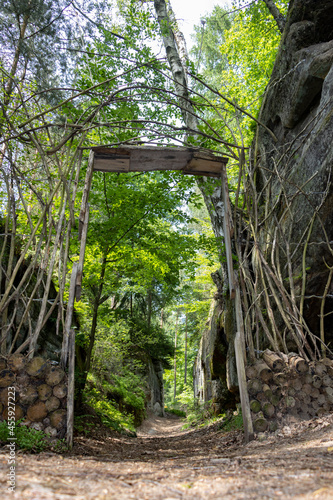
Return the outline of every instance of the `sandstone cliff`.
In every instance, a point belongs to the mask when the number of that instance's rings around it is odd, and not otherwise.
[[[262,194],[260,199],[261,219],[259,238],[267,255],[271,252],[275,234],[281,249],[278,262],[283,280],[289,280],[287,264],[289,254],[295,286],[296,303],[300,304],[302,292],[304,296],[303,315],[313,334],[320,336],[320,310],[324,293],[327,285],[324,315],[332,310],[333,300],[332,285],[329,281],[329,267],[333,265],[333,197],[332,176],[333,152],[333,0],[295,0],[290,2],[288,17],[277,58],[261,109],[260,120],[272,130],[276,137],[276,141],[260,126],[254,144],[252,167],[256,181],[257,192]],[[333,341],[333,323],[328,317],[325,321],[325,342]]]

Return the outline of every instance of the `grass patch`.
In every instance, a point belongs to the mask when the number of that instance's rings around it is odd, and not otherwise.
[[[35,429],[20,425],[21,421],[18,421],[15,426],[14,433],[17,441],[10,441],[9,429],[6,421],[2,421],[0,424],[0,443],[4,445],[15,442],[15,447],[24,451],[32,453],[39,453],[46,450],[50,450],[61,453],[68,450],[64,440],[59,440],[55,441],[50,439],[50,436],[43,432]]]
[[[243,430],[243,419],[241,409],[240,409],[236,411],[231,415],[223,415],[222,418],[221,427],[220,425],[221,430],[226,431],[224,432],[229,432],[233,430]]]
[[[165,412],[171,414],[173,414],[179,417],[186,418],[186,412],[180,409],[175,408],[171,407],[165,407]]]

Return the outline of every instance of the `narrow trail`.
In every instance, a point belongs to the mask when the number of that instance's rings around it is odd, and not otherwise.
[[[217,499],[311,499],[322,500],[333,499],[333,415],[285,427],[278,435],[270,437],[261,442],[257,440],[245,445],[240,431],[223,432],[217,423],[200,430],[181,431],[182,423],[178,418],[151,418],[138,429],[138,438],[132,438],[120,436],[87,438],[77,437],[72,454],[61,456],[50,453],[31,455],[18,453],[16,470],[17,484],[15,493],[8,495],[6,484],[8,469],[8,452],[4,449],[0,450],[1,478],[0,498],[9,498],[33,500],[55,499],[114,500],[136,499],[161,500],[192,499],[196,500]]]

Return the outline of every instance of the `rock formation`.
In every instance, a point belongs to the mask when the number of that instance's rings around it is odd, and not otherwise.
[[[263,99],[259,119],[271,132],[259,125],[252,145],[248,188],[251,200],[256,199],[256,213],[251,214],[252,200],[247,208],[256,229],[255,234],[249,232],[249,225],[245,224],[239,233],[247,242],[247,251],[242,255],[247,271],[241,289],[243,307],[247,299],[248,303],[244,316],[248,320],[247,335],[252,337],[252,352],[269,346],[267,331],[275,341],[278,348],[287,352],[302,349],[306,357],[319,357],[322,345],[319,339],[324,337],[326,345],[332,345],[333,327],[331,316],[333,301],[333,235],[333,196],[332,177],[333,155],[333,0],[291,0],[280,46],[270,81]],[[235,321],[224,321],[233,315],[234,306],[226,299],[227,293],[217,284],[220,305],[215,304],[209,329],[204,332],[194,370],[195,392],[202,400],[217,399],[214,393],[235,390],[237,383],[231,383],[227,367],[232,365],[234,335],[236,331]],[[262,270],[258,257],[259,251],[266,261],[267,269]],[[219,399],[221,405],[228,405],[228,396],[226,392]],[[216,217],[211,217],[215,232],[218,236],[220,227],[216,227]],[[289,310],[281,295],[281,288],[291,305]],[[273,284],[268,297],[264,300],[270,278]],[[215,208],[205,200],[212,216]],[[309,341],[308,348],[303,342],[301,334]],[[273,282],[272,274],[277,275],[277,284]],[[219,359],[219,368],[214,364],[214,359]],[[252,281],[252,287],[246,288],[248,281]],[[267,273],[264,281],[260,275]],[[266,320],[266,332],[262,321]],[[216,328],[216,317],[220,322]],[[223,329],[220,318],[224,318]]]
[[[271,78],[261,108],[260,119],[276,136],[277,141],[263,128],[259,126],[254,146],[252,166],[256,180],[257,193],[263,192],[260,201],[262,220],[264,214],[269,214],[264,224],[260,225],[259,239],[269,254],[276,229],[281,233],[280,246],[285,248],[288,242],[295,285],[295,295],[299,302],[302,291],[304,268],[306,272],[304,317],[314,335],[320,336],[320,309],[326,285],[328,286],[324,313],[328,313],[333,305],[332,282],[328,283],[329,267],[333,265],[332,241],[333,237],[333,197],[332,176],[333,154],[332,140],[333,132],[333,0],[294,0],[290,2],[287,21]],[[325,320],[325,342],[333,340],[333,321]],[[288,280],[287,259],[280,251],[280,267],[283,278]],[[282,241],[282,232],[286,241]]]

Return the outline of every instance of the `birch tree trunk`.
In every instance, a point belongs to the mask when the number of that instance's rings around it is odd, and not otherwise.
[[[279,29],[281,33],[284,31],[285,23],[286,22],[285,18],[278,8],[277,7],[274,1],[275,0],[263,0],[269,10],[271,14],[274,18]]]
[[[178,326],[178,320],[179,314],[177,310],[176,323],[175,335],[174,346],[174,395],[173,400],[174,398],[174,404],[176,400],[176,396],[177,388],[176,390],[177,376],[177,346]]]
[[[186,73],[179,55],[179,50],[172,26],[170,17],[174,19],[175,18],[169,3],[169,11],[168,13],[165,0],[154,0],[154,4],[158,22],[160,27],[162,37],[167,57],[173,77],[175,81],[176,92],[178,97],[183,119],[187,127],[193,131],[198,131],[198,120],[189,96]],[[183,61],[187,54],[186,49],[184,46],[183,55]],[[181,36],[177,38],[180,40]]]
[[[168,5],[168,11],[165,0],[154,0],[155,9],[167,57],[175,84],[177,94],[184,121],[190,132],[199,131],[199,121],[191,101],[188,86],[185,65],[188,58],[184,37],[179,30],[170,3]],[[223,226],[224,208],[221,189],[219,181],[215,181],[216,186],[212,193],[211,187],[213,180],[208,181],[205,177],[201,179],[197,179],[198,186],[201,191],[210,215],[211,221],[215,236],[219,239],[224,236],[223,231]]]
[[[187,312],[185,312],[185,351],[184,355],[185,359],[184,368],[184,384],[186,387],[187,381],[187,343],[188,331]]]

